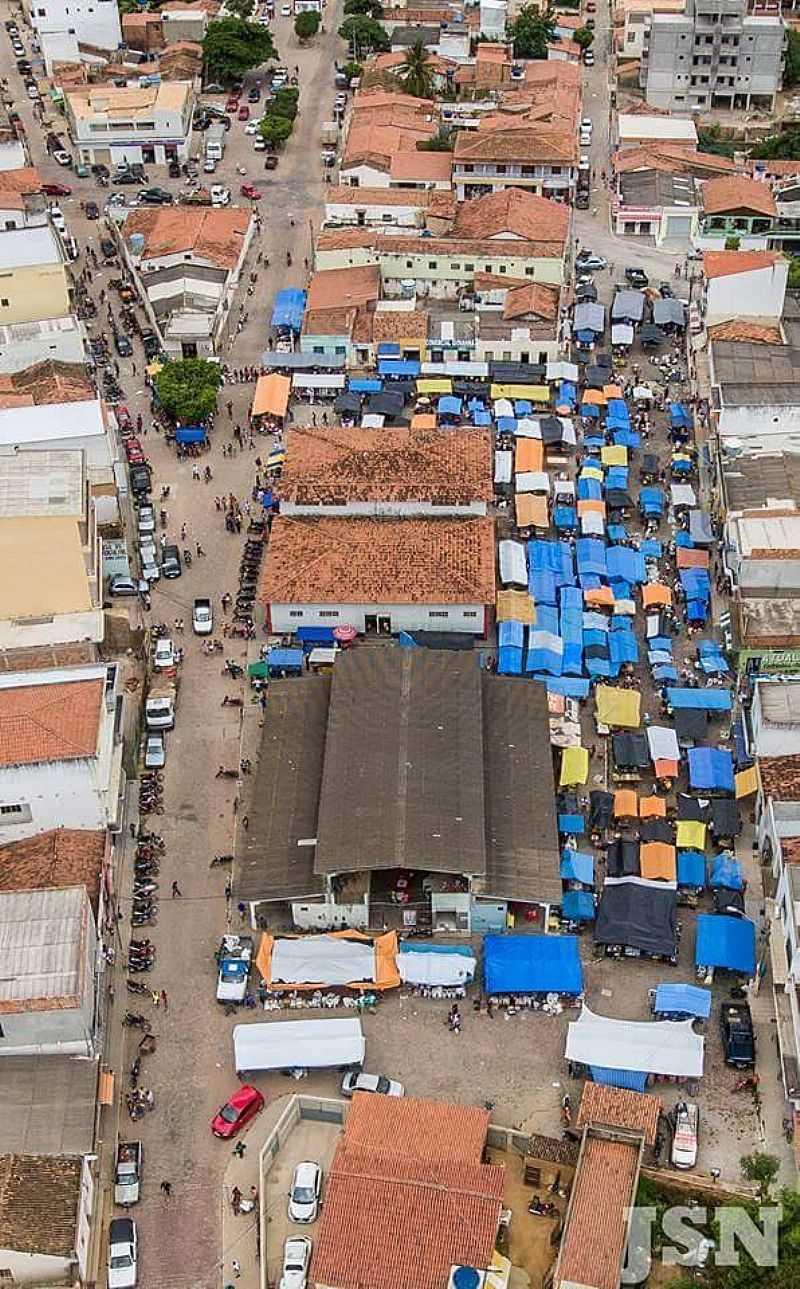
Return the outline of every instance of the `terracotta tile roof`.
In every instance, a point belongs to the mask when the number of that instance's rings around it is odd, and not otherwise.
[[[560,38],[555,41],[547,45],[548,51],[556,55],[565,53],[571,58],[576,60],[580,59],[582,48],[577,42],[567,38]]]
[[[499,288],[510,291],[518,287],[526,287],[531,284],[524,278],[510,278],[504,275],[481,272],[476,272],[474,278],[474,285],[476,290],[488,290]]]
[[[480,1163],[489,1115],[477,1108],[356,1094],[327,1178],[325,1203],[313,1254],[310,1281],[347,1289],[443,1289],[453,1265],[488,1266],[495,1245],[503,1195],[504,1167]]]
[[[45,360],[15,373],[0,375],[0,410],[21,406],[38,406],[72,402],[94,400],[97,395],[82,365],[51,360]]]
[[[232,270],[238,262],[251,219],[249,211],[234,207],[220,209],[161,206],[155,209],[138,209],[131,212],[125,221],[124,234],[129,246],[131,233],[141,233],[144,237],[143,260],[157,259],[169,255],[190,253],[197,259],[207,260],[217,267]]]
[[[510,162],[575,164],[579,158],[577,140],[572,133],[558,129],[533,131],[528,127],[459,131],[456,137],[454,157],[457,162],[494,161],[501,163]]]
[[[373,321],[375,314],[367,308],[356,309],[351,332],[351,341],[356,344],[366,344],[371,343],[373,336]]]
[[[477,500],[489,501],[493,496],[490,437],[488,431],[474,430],[412,432],[408,429],[383,428],[376,430],[358,428],[291,429],[286,436],[286,460],[280,484],[280,499],[300,504],[343,504],[350,501],[400,501],[436,499],[437,504],[465,504]]]
[[[485,604],[494,603],[495,581],[493,521],[487,518],[378,520],[355,518],[278,518],[273,525],[258,595],[263,603],[371,603]]]
[[[324,309],[363,305],[378,299],[380,294],[380,274],[377,265],[366,265],[348,268],[317,271],[309,281],[306,306],[309,311]]]
[[[563,242],[527,241],[508,239],[469,241],[446,237],[417,238],[383,235],[379,244],[384,253],[399,253],[431,256],[462,256],[466,255],[510,259],[553,258],[561,259],[563,252]]]
[[[712,341],[731,341],[746,342],[758,344],[783,344],[783,338],[780,327],[776,325],[761,324],[743,319],[736,319],[713,325],[707,328],[708,339]]]
[[[800,159],[772,159],[768,160],[747,160],[744,168],[753,173],[760,173],[768,176],[783,177],[800,175]]]
[[[106,834],[98,831],[59,828],[50,830],[0,847],[0,891],[37,890],[81,885],[86,887],[93,910],[97,913],[101,871],[106,849]]]
[[[731,250],[727,251],[706,251],[703,256],[703,266],[705,277],[709,279],[767,268],[779,263],[784,257],[779,252],[769,251],[742,251]]]
[[[372,335],[375,343],[414,339],[427,339],[428,331],[428,313],[423,310],[406,311],[388,310],[376,310],[372,320]]]
[[[316,247],[317,251],[356,248],[373,248],[377,245],[378,233],[374,228],[363,226],[356,226],[343,229],[321,231],[317,239]]]
[[[454,237],[484,240],[511,233],[517,238],[530,241],[564,242],[568,234],[570,219],[570,208],[541,196],[512,187],[504,189],[464,202],[458,208],[452,232]]]
[[[433,124],[421,122],[415,119],[408,121],[391,120],[391,114],[387,113],[390,119],[383,123],[375,119],[373,115],[367,120],[360,114],[352,119],[340,167],[346,169],[358,164],[371,164],[377,168],[388,171],[393,157],[401,151],[415,153],[416,143],[430,138],[434,132]]]
[[[527,1153],[534,1158],[572,1167],[576,1165],[579,1152],[579,1143],[568,1138],[558,1139],[534,1133],[529,1135],[529,1149]]]
[[[655,1143],[661,1107],[660,1098],[647,1094],[585,1082],[576,1121],[576,1127],[595,1126],[643,1131],[645,1143],[651,1146]]]
[[[749,179],[739,176],[727,176],[708,180],[703,184],[702,197],[704,212],[708,215],[732,212],[743,210],[771,217],[777,215],[777,207],[770,188],[765,182]]]
[[[3,1247],[16,1253],[63,1258],[70,1258],[76,1249],[78,1208],[80,1195],[81,1159],[77,1157],[20,1155],[0,1155],[0,1225]]]
[[[774,757],[760,757],[757,762],[764,796],[773,798],[778,801],[800,801],[800,754]]]
[[[98,730],[104,687],[102,680],[94,679],[50,684],[32,684],[0,689],[0,766],[32,764],[39,762],[68,760],[94,756],[97,748]]]
[[[538,283],[529,283],[522,287],[518,287],[508,291],[503,310],[503,319],[510,320],[519,318],[531,313],[552,322],[557,318],[559,305],[559,289]]]
[[[633,1200],[633,1189],[637,1173],[638,1149],[632,1144],[587,1135],[584,1143],[575,1177],[553,1283],[555,1289],[564,1289],[568,1285],[591,1285],[593,1289],[619,1289],[621,1265],[627,1238],[627,1209]]]
[[[704,174],[732,172],[736,169],[733,159],[703,152],[689,146],[667,143],[647,143],[617,154],[614,160],[615,173],[619,174],[640,169],[655,169],[662,172],[680,174],[694,174],[701,178]]]
[[[353,329],[358,311],[354,306],[349,308],[335,308],[311,310],[306,309],[303,319],[301,334],[313,336],[352,336]]]
[[[791,864],[796,864],[800,863],[800,837],[780,837],[780,850],[784,863]]]
[[[414,149],[395,153],[391,159],[390,170],[390,178],[402,181],[414,180],[429,181],[451,180],[453,156],[451,152],[422,151]]]
[[[341,185],[343,186],[329,188],[325,195],[326,205],[354,205],[367,207],[371,205],[384,206],[406,206],[428,208],[434,193],[429,190],[404,190],[381,188],[370,188]]]
[[[476,53],[476,59],[478,63],[486,62],[503,63],[509,61],[508,53],[506,47],[502,45],[491,43],[481,43],[477,46]]]
[[[0,194],[15,193],[22,195],[29,195],[41,192],[42,186],[42,180],[37,169],[29,166],[14,170],[0,172]]]

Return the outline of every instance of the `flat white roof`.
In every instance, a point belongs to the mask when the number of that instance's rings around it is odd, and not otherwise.
[[[800,559],[800,516],[782,516],[778,517],[740,518],[736,520],[739,548],[743,557],[748,558],[754,550],[762,550],[770,552],[797,552]]]
[[[14,408],[0,410],[0,447],[45,442],[50,442],[106,435],[106,429],[99,399],[75,402]]]
[[[696,129],[693,121],[672,116],[656,116],[625,114],[618,114],[618,134],[621,141],[640,140],[678,140],[685,142],[697,143]]]
[[[0,270],[57,263],[62,263],[63,259],[59,245],[54,232],[49,226],[37,226],[29,228],[8,230],[0,234]]]
[[[37,1003],[42,1010],[49,1010],[41,1004],[48,1001],[55,1005],[61,1000],[80,1000],[84,989],[83,971],[86,931],[90,909],[87,893],[83,886],[59,889],[10,892],[0,892],[0,1013],[27,1009],[24,1005]]]

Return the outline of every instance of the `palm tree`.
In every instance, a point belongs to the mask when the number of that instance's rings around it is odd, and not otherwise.
[[[421,38],[413,43],[408,49],[400,69],[399,78],[403,88],[410,95],[421,98],[434,98],[434,78],[429,55]]]

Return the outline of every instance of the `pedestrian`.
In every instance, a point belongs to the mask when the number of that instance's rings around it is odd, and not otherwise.
[[[241,1272],[241,1268],[240,1263],[238,1259],[233,1259],[231,1264],[234,1278],[240,1278]]]
[[[233,1186],[231,1194],[231,1202],[234,1215],[239,1215],[241,1211],[241,1206],[242,1192],[238,1186]]]
[[[192,476],[193,480],[199,481],[201,476],[200,473],[200,468],[198,464],[194,463],[192,467]]]
[[[178,633],[179,629],[180,619],[176,617],[173,623],[173,628],[176,634]]]
[[[243,1157],[247,1148],[245,1143],[241,1141],[238,1141],[232,1152],[240,1159]]]
[[[173,880],[171,886],[171,897],[174,898],[178,897],[182,897],[182,893],[179,888],[177,880]]]
[[[214,500],[216,509],[220,513],[222,509],[222,502],[220,496],[215,496]],[[225,454],[225,449],[223,444],[223,454]]]
[[[162,1193],[165,1197],[170,1197],[172,1192],[171,1182],[167,1180],[163,1180],[160,1185],[160,1189]]]
[[[165,1014],[168,1010],[168,998],[166,990],[162,989],[161,992],[161,1001]]]
[[[160,993],[156,990],[151,990],[151,999],[155,1007],[158,1008],[160,1004]]]
[[[257,1207],[259,1200],[259,1193],[257,1187],[253,1184],[250,1189],[250,1197],[253,1204]]]
[[[187,533],[187,525],[185,521],[181,525],[180,535],[182,541],[186,539]]]
[[[131,365],[131,370],[133,375],[136,375],[137,370],[134,362],[132,362]]]
[[[205,556],[205,552],[200,542],[201,541],[196,541],[196,554],[198,557]]]
[[[245,831],[247,831],[249,827],[249,815],[242,815],[242,826]]]

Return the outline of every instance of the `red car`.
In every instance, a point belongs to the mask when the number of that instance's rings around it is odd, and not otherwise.
[[[135,438],[125,439],[124,446],[128,462],[132,464],[139,464],[143,463],[145,459],[143,449],[138,439]]]
[[[246,183],[241,185],[240,194],[253,200],[261,200],[262,194],[259,189],[252,184]]]
[[[235,1135],[261,1111],[265,1103],[264,1098],[260,1091],[251,1085],[242,1085],[216,1114],[212,1121],[211,1128],[214,1135],[223,1139],[229,1139]]]
[[[43,183],[42,190],[45,195],[58,197],[71,195],[72,189],[67,185],[59,183]]]
[[[238,119],[241,121],[247,121],[250,117],[250,107],[246,104],[242,104],[238,110]]]
[[[132,418],[129,410],[126,405],[119,405],[115,410],[116,417],[120,430],[123,432],[132,430],[133,426]]]
[[[226,112],[236,112],[239,106],[239,99],[238,95],[231,95],[227,100],[225,108]]]

